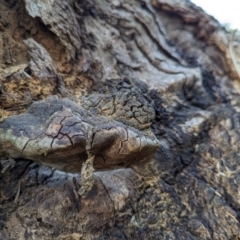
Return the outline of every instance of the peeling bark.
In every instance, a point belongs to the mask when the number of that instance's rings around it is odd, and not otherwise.
[[[12,115],[17,115],[27,111],[32,102],[45,99],[50,96],[66,97],[81,105],[80,98],[88,94],[105,94],[106,80],[127,77],[153,101],[156,116],[151,127],[160,144],[160,148],[148,162],[117,170],[98,172],[94,173],[94,186],[85,199],[79,197],[75,189],[75,181],[80,180],[81,175],[61,172],[49,167],[42,166],[25,159],[8,160],[6,155],[0,157],[0,239],[240,239],[239,167],[240,116],[239,112],[240,98],[238,76],[229,52],[229,43],[231,36],[217,21],[187,0],[120,1],[100,1],[88,0],[84,1],[0,0],[0,122]],[[237,36],[232,45],[235,49],[239,41]]]

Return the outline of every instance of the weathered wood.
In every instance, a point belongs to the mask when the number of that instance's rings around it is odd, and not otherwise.
[[[240,157],[238,142],[240,138],[239,89],[238,75],[229,50],[229,42],[231,37],[218,22],[187,0],[158,0],[130,1],[113,0],[90,1],[58,0],[44,1],[14,0],[10,1],[0,0],[0,122],[12,115],[17,115],[26,111],[32,102],[44,99],[52,95],[68,98],[81,104],[80,97],[89,94],[105,94],[102,90],[105,86],[106,79],[120,78],[126,76],[154,102],[156,117],[152,125],[152,130],[160,143],[160,147],[154,157],[147,162],[113,171],[95,172],[94,177],[94,186],[85,199],[79,198],[75,189],[75,181],[80,180],[80,175],[66,173],[22,159],[8,161],[4,155],[0,159],[0,239],[174,239],[240,239],[239,210],[239,169],[238,164]],[[232,46],[236,47],[238,37]]]

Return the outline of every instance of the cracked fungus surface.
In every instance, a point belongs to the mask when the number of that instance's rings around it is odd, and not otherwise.
[[[110,104],[114,104],[115,99],[128,99],[127,106],[128,115],[123,118],[121,123],[120,113],[123,113],[124,106],[121,110],[114,108],[114,112],[117,117],[117,121],[110,117],[106,117],[98,113],[94,115],[94,110],[98,102],[106,103],[106,98],[110,96],[105,96],[103,100],[99,100],[101,95],[96,96],[96,102],[91,95],[86,98],[87,103],[94,102],[94,108],[88,104],[88,109],[83,108],[76,103],[67,99],[63,99],[51,98],[33,103],[29,108],[26,113],[5,119],[0,125],[0,140],[7,155],[13,158],[21,158],[30,159],[66,172],[79,172],[83,163],[87,158],[87,152],[95,155],[94,166],[95,169],[112,169],[127,166],[133,163],[141,162],[151,158],[159,146],[159,143],[155,136],[147,126],[150,126],[149,122],[153,118],[149,112],[153,114],[152,109],[145,106],[140,108],[141,102],[136,100],[136,96],[133,93],[132,104],[129,104],[129,93],[115,97]],[[141,119],[141,110],[142,108],[144,113]],[[136,128],[133,127],[136,122]],[[88,101],[90,97],[92,101]]]

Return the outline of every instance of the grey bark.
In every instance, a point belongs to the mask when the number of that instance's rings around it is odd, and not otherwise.
[[[79,197],[74,189],[74,177],[79,181],[80,175],[61,172],[49,167],[39,165],[25,159],[8,160],[2,155],[0,165],[0,239],[240,239],[239,164],[240,155],[238,143],[240,138],[239,87],[237,72],[233,64],[228,47],[231,35],[214,19],[187,0],[155,0],[131,1],[115,0],[87,1],[61,0],[10,1],[0,0],[0,122],[11,115],[17,115],[26,111],[31,103],[55,95],[68,98],[78,102],[80,97],[90,93],[97,94],[108,79],[128,77],[133,83],[144,91],[154,102],[156,117],[152,125],[152,130],[160,143],[160,147],[153,158],[144,164],[136,164],[129,168],[94,173],[94,187],[85,199]]]

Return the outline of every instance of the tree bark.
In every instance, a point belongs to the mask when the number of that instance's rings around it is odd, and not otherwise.
[[[240,96],[238,76],[229,51],[229,43],[231,36],[215,19],[187,0],[139,0],[96,1],[58,0],[45,1],[41,0],[0,0],[0,122],[9,116],[25,112],[32,102],[56,95],[78,101],[81,96],[91,93],[97,93],[107,79],[128,77],[139,87],[143,89],[154,102],[156,117],[152,125],[152,130],[160,142],[160,147],[153,158],[143,164],[136,164],[129,168],[94,173],[94,186],[86,198],[80,198],[74,189],[74,178],[80,179],[80,175],[60,172],[25,159],[8,160],[4,155],[0,159],[0,239],[164,239],[240,239],[239,166],[240,153],[238,144],[240,137]],[[236,47],[237,41],[232,44]]]

